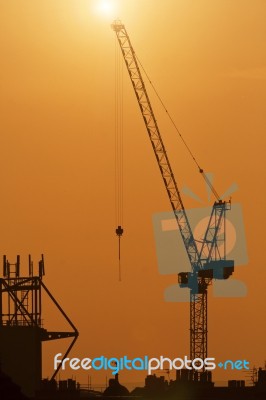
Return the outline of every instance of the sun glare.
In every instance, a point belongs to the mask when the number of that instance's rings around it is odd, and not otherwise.
[[[95,11],[99,14],[103,16],[114,17],[116,12],[116,3],[115,5],[114,1],[108,0],[99,0],[95,5]]]

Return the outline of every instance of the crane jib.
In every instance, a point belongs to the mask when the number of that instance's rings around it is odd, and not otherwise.
[[[200,258],[198,249],[187,216],[172,170],[161,136],[153,111],[146,89],[134,51],[124,25],[117,21],[112,26],[117,36],[131,80],[145,124],[157,161],[170,202],[186,249],[191,265],[193,271],[196,269],[200,268]]]

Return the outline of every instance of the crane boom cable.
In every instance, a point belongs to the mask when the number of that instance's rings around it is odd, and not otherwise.
[[[123,225],[123,67],[122,60],[117,41],[115,41],[115,201],[116,223],[118,225]]]
[[[186,148],[192,159],[198,168],[205,181],[213,193],[217,200],[220,200],[220,197],[210,181],[204,171],[200,166],[195,156],[184,138],[177,126],[173,118],[166,107],[162,99],[153,83],[150,78],[143,65],[138,57],[135,52],[135,54],[136,58],[144,73],[148,81],[156,95],[158,99],[166,113],[168,117],[175,129],[181,140]]]
[[[119,47],[115,39],[115,222],[117,227],[115,231],[118,238],[118,280],[121,281],[121,237],[123,234],[123,227],[122,229],[123,221],[123,127],[123,61]]]
[[[117,66],[116,68],[117,62],[117,44],[115,41],[115,83],[114,87],[115,97],[115,108],[114,112],[115,118],[115,128],[114,126],[115,132],[115,145],[114,143],[115,151],[115,160],[114,158],[115,166],[115,224],[119,223],[118,222],[118,178],[117,173],[118,175],[118,170],[117,163],[118,165],[117,154],[117,141],[118,143],[117,133],[118,129],[117,124]]]

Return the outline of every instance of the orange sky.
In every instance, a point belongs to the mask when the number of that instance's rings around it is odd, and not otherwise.
[[[157,212],[171,210],[126,71],[124,75],[125,158],[124,219],[125,234],[122,240],[123,281],[118,283],[117,240],[114,233],[115,223],[114,196],[114,33],[110,27],[112,21],[93,12],[96,1],[75,0],[1,1],[0,5],[0,128],[1,217],[2,231],[0,252],[12,260],[19,253],[26,264],[28,252],[32,254],[37,264],[40,254],[44,252],[46,263],[46,283],[80,331],[80,337],[71,355],[80,357],[101,355],[112,356],[182,356],[189,353],[189,309],[187,304],[166,303],[163,297],[165,288],[178,280],[175,275],[163,276],[158,273],[151,215]],[[248,297],[239,299],[219,299],[209,296],[209,353],[216,358],[247,359],[252,364],[263,365],[265,357],[265,273],[264,256],[265,194],[266,62],[265,39],[266,2],[259,0],[204,0],[200,1],[176,0],[122,0],[117,2],[118,14],[125,24],[135,49],[180,129],[205,170],[215,173],[215,187],[221,194],[235,181],[240,188],[233,196],[233,202],[242,203],[250,264],[237,270],[235,276],[248,284]],[[162,111],[157,111],[162,132],[166,130],[166,144],[179,186],[188,186],[205,199],[205,186]],[[51,375],[52,355],[65,349],[64,341],[44,346],[44,376]],[[61,329],[48,303],[45,324],[48,329]],[[199,207],[197,202],[184,195],[186,207]],[[93,381],[104,381],[105,373],[93,375]],[[216,371],[215,379],[227,379],[226,374]],[[87,379],[85,373],[77,376],[83,381]],[[121,382],[130,378],[121,373]],[[142,379],[146,374],[137,374],[136,379]]]

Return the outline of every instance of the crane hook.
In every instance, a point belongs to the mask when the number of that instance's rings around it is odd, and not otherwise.
[[[121,281],[121,260],[120,262],[121,256],[121,248],[120,239],[123,234],[124,230],[123,230],[122,226],[119,225],[115,231],[117,236],[118,236],[119,242],[118,252],[119,266],[119,281]]]
[[[117,236],[121,237],[123,233],[123,228],[119,225],[116,230],[115,233],[116,231]]]

